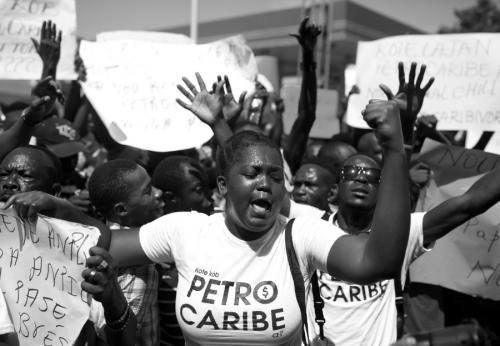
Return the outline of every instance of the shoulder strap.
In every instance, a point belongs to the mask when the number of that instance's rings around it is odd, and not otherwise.
[[[311,277],[312,292],[314,305],[315,315],[315,321],[319,327],[319,335],[320,339],[324,339],[324,331],[323,327],[325,322],[325,320],[323,312],[324,302],[320,295],[320,292],[317,273],[316,269]]]
[[[302,273],[301,274],[299,263],[293,246],[292,235],[292,228],[294,219],[290,219],[287,224],[285,231],[285,242],[287,257],[288,261],[294,284],[295,291],[296,297],[301,313],[302,322],[303,326],[302,337],[302,341],[304,345],[309,345],[308,338],[308,333],[307,318],[305,302],[305,288]]]
[[[322,215],[321,219],[327,221],[328,221],[330,216],[332,215],[332,211],[331,210],[328,210]]]
[[[398,340],[403,334],[403,328],[405,320],[404,302],[403,293],[403,289],[401,283],[401,278],[399,275],[394,279],[395,293],[395,301],[397,312],[398,321],[397,328],[397,334]]]

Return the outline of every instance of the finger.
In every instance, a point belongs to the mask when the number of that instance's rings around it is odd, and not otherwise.
[[[39,44],[37,40],[33,38],[31,38],[31,40],[34,46],[36,51],[39,52]]]
[[[215,92],[217,84],[215,81],[212,85],[212,93],[216,93]]]
[[[176,102],[182,107],[190,111],[192,111],[192,109],[191,105],[188,104],[178,98],[176,98]]]
[[[41,40],[46,39],[47,35],[47,22],[45,21],[43,21],[40,35]]]
[[[50,39],[51,37],[51,41],[54,41],[56,37],[57,30],[56,29],[56,25],[53,21],[51,28],[50,35],[51,33]]]
[[[100,255],[96,254],[91,254],[86,260],[86,266],[89,268],[94,269],[102,262],[104,258]],[[89,252],[90,254],[90,251]]]
[[[415,84],[415,80],[416,66],[417,66],[416,62],[412,62],[411,64],[409,76],[409,80],[408,82],[410,86],[414,86]]]
[[[196,72],[195,74],[201,91],[206,91],[207,89],[205,84],[199,72]]]
[[[5,210],[12,206],[15,202],[17,197],[16,195],[12,196],[4,203],[4,205],[0,207],[2,208],[0,209]]]
[[[181,78],[194,95],[196,95],[198,94],[198,90],[196,88],[188,78],[184,77]]]
[[[32,223],[35,224],[37,223],[38,215],[36,203],[33,203],[28,207],[27,212],[27,220]]]
[[[425,96],[426,91],[427,92],[434,82],[434,77],[431,77],[427,84],[426,84],[422,90],[423,90]]]
[[[418,77],[417,76],[416,87],[417,89],[421,89],[420,88],[426,69],[426,65],[424,64],[422,65],[421,66],[420,71]]]
[[[245,92],[242,92],[239,98],[238,102],[242,107],[244,104],[245,99],[247,92],[248,91],[243,91]]]
[[[89,254],[92,256],[99,256],[103,259],[106,260],[110,265],[112,261],[112,258],[109,252],[105,249],[101,247],[97,246],[94,246],[89,249]]]
[[[306,27],[309,21],[309,17],[307,15],[301,22],[299,28],[299,32],[303,31]]]
[[[89,294],[93,295],[94,296],[98,296],[104,292],[104,290],[102,286],[92,284],[86,281],[82,281],[81,286],[82,290],[83,290]]]
[[[386,96],[388,100],[392,100],[394,97],[393,93],[392,92],[389,87],[384,84],[380,84],[379,87],[384,93]]]
[[[399,62],[398,64],[399,82],[399,88],[398,93],[404,89],[405,81],[404,65],[403,62]]]
[[[219,81],[221,82],[218,82],[216,87],[215,94],[220,95],[224,94],[223,93],[224,82],[223,81]]]
[[[225,88],[226,88],[228,94],[232,94],[232,88],[227,75],[224,75]]]
[[[186,97],[192,102],[193,102],[194,98],[194,96],[190,93],[182,86],[178,84],[177,87],[178,90]]]
[[[62,41],[62,31],[60,30],[58,34],[57,40],[57,44],[60,45]]]

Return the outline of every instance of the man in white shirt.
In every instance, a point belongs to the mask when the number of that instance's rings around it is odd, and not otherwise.
[[[354,285],[338,280],[324,273],[319,273],[318,278],[321,298],[325,304],[323,310],[325,318],[324,337],[338,346],[355,345],[388,345],[396,340],[397,321],[395,284],[395,280],[386,280],[370,285]],[[413,213],[411,217],[410,233],[400,278],[403,286],[407,270],[412,261],[426,251],[426,247],[472,217],[485,211],[500,199],[500,168],[484,176],[462,195],[448,200],[425,213]],[[377,200],[377,190],[380,179],[380,166],[376,161],[365,155],[357,154],[346,160],[343,166],[337,186],[339,209],[337,213],[330,216],[329,220],[349,234],[364,236],[370,231],[373,213]],[[314,336],[319,339],[319,327],[315,320],[315,315],[311,297],[309,297],[308,312],[308,324]]]

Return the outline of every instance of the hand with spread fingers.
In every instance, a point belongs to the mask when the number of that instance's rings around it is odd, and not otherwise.
[[[177,85],[178,90],[192,103],[190,104],[178,98],[176,100],[179,105],[190,111],[206,124],[213,127],[218,120],[224,119],[223,112],[223,90],[224,82],[221,80],[217,82],[213,92],[209,92],[200,74],[197,71],[196,76],[200,90],[198,91],[192,82],[188,78],[184,77],[182,79],[189,90],[187,90],[181,85]]]
[[[399,87],[395,96],[387,85],[381,84],[380,87],[389,100],[395,100],[399,106],[402,118],[403,133],[407,144],[411,144],[413,133],[413,129],[416,118],[422,107],[425,96],[427,92],[434,82],[434,78],[432,76],[422,88],[422,83],[426,69],[426,65],[421,65],[417,79],[415,84],[415,79],[417,64],[418,63],[412,62],[410,69],[409,77],[407,83],[405,77],[404,65],[401,61],[398,65],[399,79]]]
[[[387,101],[381,100],[370,100],[370,102],[362,112],[364,119],[370,127],[374,129],[374,132],[379,142],[383,149],[398,152],[403,152],[403,137],[401,129],[400,111],[397,102],[394,100]]]
[[[299,29],[297,34],[289,34],[296,38],[301,46],[304,50],[313,51],[316,45],[318,36],[323,32],[320,27],[314,24],[309,21],[309,17],[305,17],[300,24]]]
[[[47,117],[51,116],[54,111],[54,105],[56,100],[63,100],[63,96],[61,91],[51,76],[47,76],[35,85],[32,90],[33,100],[30,106],[24,110],[22,115],[25,121],[29,126],[33,126],[37,124]]]
[[[31,39],[35,48],[43,63],[44,69],[43,77],[50,73],[54,77],[60,57],[62,37],[62,32],[57,30],[56,24],[50,21],[43,21],[40,36],[40,41],[38,41],[34,38]]]

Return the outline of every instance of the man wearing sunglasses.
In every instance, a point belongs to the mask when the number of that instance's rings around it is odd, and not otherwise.
[[[336,346],[357,345],[388,345],[395,341],[397,333],[396,280],[385,280],[371,285],[355,285],[337,280],[325,273],[318,273],[320,296],[324,303],[323,311],[326,321],[323,327],[324,335],[328,342],[333,342]],[[462,195],[450,199],[424,213],[412,213],[409,237],[404,260],[400,276],[401,286],[403,286],[408,268],[412,261],[425,252],[432,243],[471,218],[487,210],[500,200],[500,168],[485,175],[474,184]],[[337,191],[338,211],[329,217],[329,222],[333,223],[349,234],[356,234],[362,237],[369,233],[374,210],[377,202],[377,192],[381,177],[380,165],[374,159],[362,154],[356,154],[344,162],[336,187]],[[308,326],[314,326],[312,334],[319,338],[320,328],[315,319],[313,304],[308,304]]]

